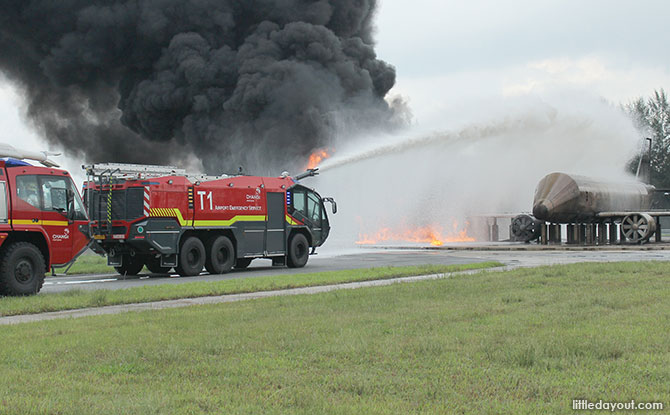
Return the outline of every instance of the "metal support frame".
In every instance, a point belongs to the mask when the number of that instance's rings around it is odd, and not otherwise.
[[[499,240],[499,226],[497,223],[497,218],[494,217],[493,220],[492,224],[490,226],[489,241],[494,242],[498,242]]]
[[[549,238],[548,236],[549,243],[560,244],[562,240],[561,229],[561,225],[559,224],[550,224],[549,227]]]
[[[549,225],[548,226],[548,243],[555,243],[556,241],[556,226],[555,224],[551,224]]]
[[[566,224],[566,240],[568,245],[614,245],[622,243],[626,241],[621,225],[615,221],[615,217],[602,222],[592,223],[572,223]],[[557,243],[558,245],[563,241],[562,236],[562,225],[558,224],[550,224],[544,223],[541,228],[540,243],[544,245]],[[657,226],[655,236],[655,242],[659,243],[662,242],[662,229],[660,225],[660,216],[654,216]]]
[[[582,244],[586,244],[586,225],[584,224],[580,224],[577,226],[578,232],[578,243],[584,245]]]
[[[576,239],[575,234],[575,225],[573,224],[567,224],[566,230],[567,234],[567,243],[570,244],[575,244]]]
[[[599,223],[597,226],[597,244],[602,245],[606,244],[607,240],[607,236],[606,225],[605,223]]]
[[[609,229],[609,244],[613,245],[618,243],[618,239],[617,235],[618,235],[617,229],[618,225],[614,222],[610,222],[608,225]]]

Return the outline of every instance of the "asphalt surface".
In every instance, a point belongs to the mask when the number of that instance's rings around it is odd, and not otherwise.
[[[355,249],[347,251],[336,251],[321,253],[310,258],[306,267],[299,269],[289,269],[285,267],[272,267],[270,260],[255,260],[248,269],[235,271],[225,275],[211,275],[204,273],[199,276],[185,278],[174,275],[143,275],[125,278],[115,274],[47,277],[42,292],[61,292],[70,290],[121,289],[141,286],[167,284],[179,284],[200,281],[216,281],[229,279],[301,273],[307,273],[376,267],[433,264],[451,265],[489,261],[498,261],[508,266],[524,267],[582,262],[647,261],[670,261],[670,251],[666,250],[562,251],[501,251],[479,250],[425,250],[413,247],[409,249]]]

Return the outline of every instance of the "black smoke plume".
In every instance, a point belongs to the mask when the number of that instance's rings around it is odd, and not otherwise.
[[[384,98],[395,82],[395,68],[377,58],[373,48],[372,23],[377,0],[0,0],[0,71],[20,88],[26,98],[28,116],[51,144],[91,161],[115,161],[153,163],[179,162],[194,153],[209,172],[235,168],[240,163],[252,169],[297,168],[312,150],[329,144],[335,135],[380,126],[391,127],[396,117]]]

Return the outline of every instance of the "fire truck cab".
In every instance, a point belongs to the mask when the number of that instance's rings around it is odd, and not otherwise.
[[[108,263],[123,275],[136,275],[145,265],[152,273],[168,273],[172,267],[182,276],[198,275],[204,268],[212,274],[226,273],[233,268],[246,268],[254,258],[270,258],[275,266],[304,267],[311,252],[325,242],[330,232],[330,226],[324,203],[333,201],[302,185],[286,174],[280,177],[191,175],[176,167],[118,164],[110,163],[84,166],[89,178],[84,187],[85,199],[90,218],[90,231],[97,251],[107,255]]]
[[[53,163],[45,167],[32,165],[24,161],[12,158],[0,159],[0,295],[27,295],[37,293],[42,287],[46,272],[52,268],[66,266],[85,250],[89,242],[88,236],[85,231],[88,221],[82,201],[68,171],[57,169]]]

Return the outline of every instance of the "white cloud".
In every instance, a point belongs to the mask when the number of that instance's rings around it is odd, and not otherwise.
[[[419,122],[434,118],[438,112],[443,119],[458,119],[462,103],[472,103],[488,111],[486,103],[493,98],[564,91],[596,95],[617,103],[652,94],[653,90],[664,87],[670,89],[670,61],[665,51],[670,38],[665,22],[670,9],[670,3],[659,0],[641,0],[637,2],[614,2],[607,0],[549,0],[545,1],[515,0],[500,2],[489,0],[474,0],[467,2],[452,0],[417,0],[411,3],[389,0],[382,0],[377,22],[378,55],[396,66],[398,75],[395,92],[408,97]]]
[[[640,96],[649,96],[653,90],[670,85],[670,72],[667,68],[650,66],[641,66],[625,67],[597,56],[588,56],[579,58],[554,58],[531,62],[519,68],[511,68],[503,85],[501,92],[505,95],[515,95],[531,93],[541,93],[554,90],[566,89],[571,90],[581,90],[596,94],[614,102],[624,103]]]
[[[626,103],[638,97],[651,95],[654,90],[670,85],[670,70],[664,67],[647,65],[623,65],[615,60],[593,55],[574,58],[568,57],[551,58],[502,67],[446,73],[435,76],[399,77],[393,93],[406,97],[418,123],[429,129],[450,128],[472,120],[474,114],[489,113],[495,116],[502,116],[510,103],[505,99],[526,96],[543,97],[561,95],[599,97],[615,104]]]

